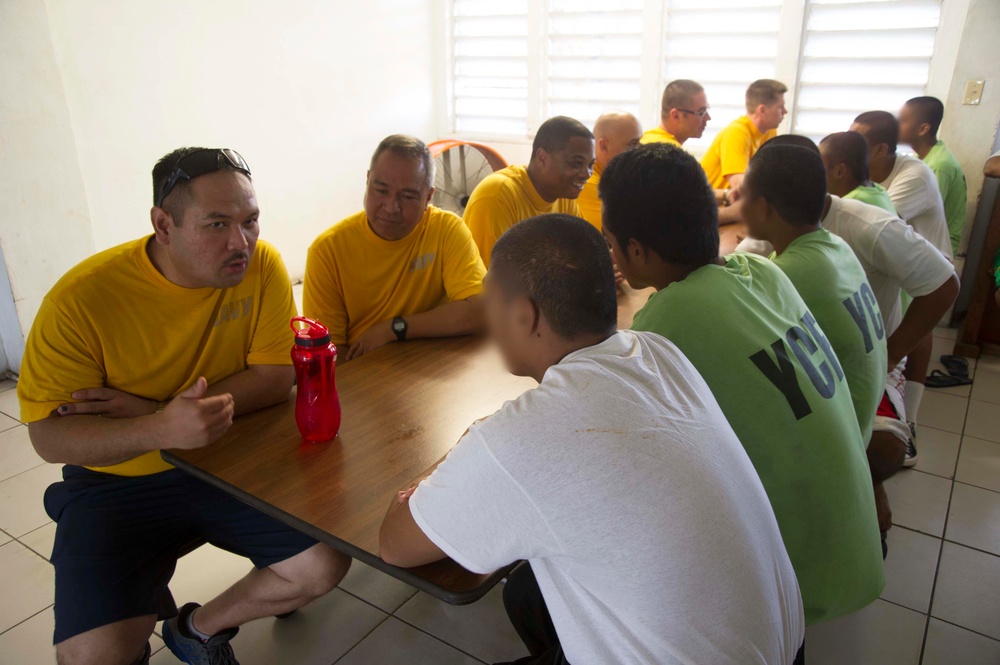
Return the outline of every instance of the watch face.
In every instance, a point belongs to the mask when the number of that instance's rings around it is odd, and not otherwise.
[[[396,332],[402,332],[406,328],[406,324],[402,321],[397,321],[393,323],[393,330]]]

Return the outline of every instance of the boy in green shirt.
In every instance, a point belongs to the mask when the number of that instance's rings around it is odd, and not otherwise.
[[[885,189],[870,179],[868,162],[869,158],[869,149],[867,141],[859,132],[847,131],[828,135],[819,143],[819,151],[826,170],[827,188],[829,193],[845,199],[854,199],[880,208],[892,214],[898,215]]]
[[[844,370],[863,441],[868,444],[876,409],[884,390],[887,367],[886,337],[881,312],[863,269],[853,251],[843,240],[823,229],[821,223],[826,201],[826,176],[823,163],[818,154],[802,146],[776,145],[760,150],[750,162],[741,190],[745,220],[749,237],[768,241],[775,249],[772,260],[788,277],[828,338]]]
[[[649,144],[619,155],[607,165],[599,188],[604,208],[603,226],[620,270],[634,288],[653,286],[658,290],[634,318],[633,329],[654,331],[674,342],[702,374],[759,473],[772,505],[801,588],[807,625],[851,613],[877,599],[884,585],[881,545],[865,450],[843,368],[828,339],[788,278],[769,260],[743,253],[719,258],[717,209],[712,191],[693,156],[666,144]]]
[[[919,157],[935,173],[943,201],[948,230],[953,252],[957,253],[963,227],[967,200],[967,185],[965,175],[953,153],[936,136],[943,118],[944,106],[939,99],[928,96],[911,98],[904,104],[898,116],[899,126],[899,142],[910,145]]]

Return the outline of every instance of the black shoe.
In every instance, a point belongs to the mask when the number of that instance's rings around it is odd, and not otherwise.
[[[915,445],[916,433],[916,425],[913,423],[908,423],[910,431],[910,437],[906,444],[906,450],[903,463],[903,467],[911,467],[916,465],[918,453]]]
[[[164,621],[162,637],[166,645],[177,658],[190,665],[239,665],[229,641],[238,633],[238,628],[231,628],[213,636],[205,642],[188,631],[187,626],[188,616],[201,605],[194,603],[188,603],[181,608],[178,616]]]

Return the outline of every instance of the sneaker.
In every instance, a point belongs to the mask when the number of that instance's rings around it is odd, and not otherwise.
[[[916,465],[918,453],[915,445],[916,433],[916,427],[914,423],[908,423],[910,431],[910,436],[906,446],[906,450],[903,463],[903,467],[911,467]]]
[[[228,629],[204,641],[188,632],[187,625],[188,616],[201,605],[189,603],[183,606],[177,616],[164,622],[162,636],[166,645],[177,658],[190,665],[239,665],[229,641],[238,633],[238,628]]]

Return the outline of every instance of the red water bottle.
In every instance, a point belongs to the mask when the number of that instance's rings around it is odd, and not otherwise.
[[[341,422],[341,408],[335,382],[335,372],[337,356],[337,348],[331,341],[329,330],[317,321],[304,317],[294,317],[290,324],[295,334],[295,344],[290,352],[296,374],[297,393],[295,414],[298,428],[305,441],[316,442],[329,441],[337,435]],[[305,327],[297,327],[297,323]]]

